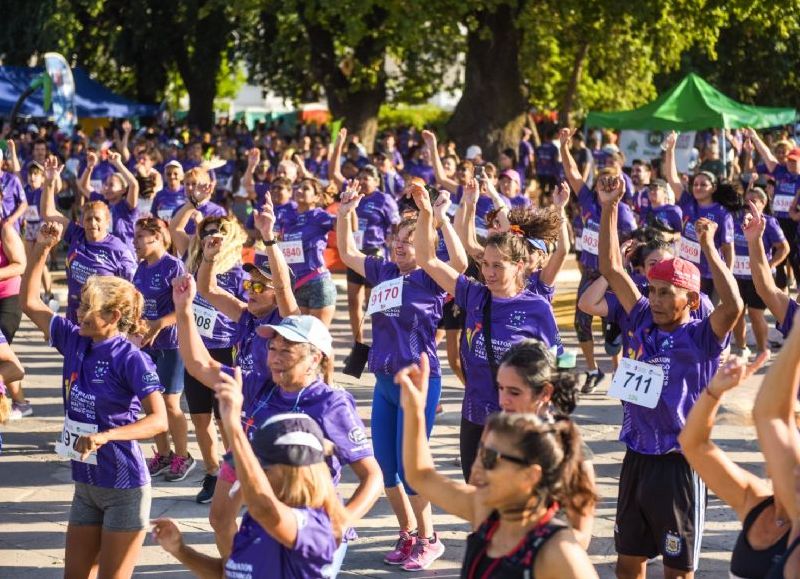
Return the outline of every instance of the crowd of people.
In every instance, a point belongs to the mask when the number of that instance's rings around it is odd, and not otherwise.
[[[382,561],[410,572],[425,570],[446,552],[432,513],[432,504],[470,523],[461,576],[467,578],[596,578],[588,553],[598,500],[592,453],[570,415],[585,397],[607,381],[607,396],[619,400],[624,410],[618,439],[625,445],[613,526],[618,578],[645,578],[649,559],[662,558],[665,578],[692,578],[700,563],[708,487],[733,510],[743,526],[730,558],[730,577],[800,579],[800,439],[795,411],[800,383],[800,330],[791,331],[800,308],[788,292],[800,279],[800,148],[782,134],[764,141],[754,130],[699,134],[695,166],[681,173],[675,159],[676,133],[665,136],[662,159],[626,161],[612,132],[581,132],[530,125],[519,144],[489,163],[475,144],[461,157],[455,145],[413,128],[384,132],[371,155],[348,130],[300,124],[291,134],[282,127],[222,122],[209,134],[174,125],[138,129],[126,120],[111,129],[66,136],[46,125],[4,131],[0,177],[0,421],[25,419],[35,411],[23,388],[24,370],[12,346],[23,312],[63,357],[64,424],[54,450],[71,464],[75,489],[66,534],[65,577],[132,576],[147,532],[185,567],[201,577],[334,577],[345,568],[348,543],[383,492],[396,518],[397,541]],[[777,344],[769,340],[767,309],[785,339],[767,371],[752,412],[771,483],[738,466],[711,438],[722,396],[770,361]],[[151,518],[151,480],[181,481],[199,467],[205,470],[195,501],[207,505],[219,557],[205,554],[187,545],[175,521]],[[464,387],[458,443],[462,481],[438,474],[429,448],[447,367]],[[560,335],[552,303],[559,273],[573,251],[581,274],[573,319],[585,371],[579,375]],[[335,360],[331,332],[338,292],[331,269],[342,262],[352,343],[346,359]],[[366,367],[375,380],[368,434],[351,393],[335,383],[334,370],[361,379]],[[602,342],[613,363],[609,381],[595,359],[594,317],[602,317]],[[50,272],[64,264],[67,300],[60,304]],[[342,497],[338,488],[345,465],[359,481],[350,497]],[[201,455],[192,457],[182,395]],[[722,159],[719,139],[730,141],[730,154]],[[747,346],[748,320],[756,351]]]

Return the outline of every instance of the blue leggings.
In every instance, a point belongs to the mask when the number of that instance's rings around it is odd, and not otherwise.
[[[376,383],[372,406],[371,424],[372,440],[375,457],[379,464],[383,477],[385,488],[393,488],[402,483],[407,494],[416,495],[405,480],[402,460],[403,422],[403,412],[400,405],[400,386],[394,383],[394,376],[386,374],[376,374]],[[436,407],[439,401],[441,392],[441,376],[431,376],[429,380],[427,400],[425,409],[426,435],[429,439],[434,424]]]

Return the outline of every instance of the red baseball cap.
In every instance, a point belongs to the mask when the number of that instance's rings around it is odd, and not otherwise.
[[[787,159],[798,160],[800,160],[800,147],[794,147],[787,155]]]
[[[701,278],[699,270],[693,263],[678,257],[664,260],[653,265],[650,269],[647,276],[649,280],[657,280],[664,281],[678,287],[691,291],[699,293],[701,284]]]

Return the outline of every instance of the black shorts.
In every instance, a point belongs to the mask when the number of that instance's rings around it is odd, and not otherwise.
[[[371,289],[372,285],[368,284],[365,278],[350,268],[346,268],[346,279],[348,283],[364,286]],[[366,248],[361,250],[363,254],[370,256],[378,256],[382,254],[381,248]]]
[[[455,300],[452,299],[444,303],[443,310],[443,315],[437,327],[447,330],[459,330],[464,327],[466,316],[464,310],[455,304]]]
[[[754,282],[749,278],[739,279],[741,278],[736,278],[740,294],[746,306],[753,309],[764,310],[766,309],[766,305],[757,293],[755,287]]]
[[[651,559],[660,554],[666,567],[687,571],[694,571],[699,563],[699,559],[707,499],[707,490],[701,478],[693,471],[684,457],[677,452],[664,455],[643,455],[627,449],[623,462],[620,477],[615,529],[615,546],[618,554]]]
[[[9,344],[13,343],[14,337],[21,323],[22,313],[19,297],[19,295],[14,295],[3,298],[0,298],[0,330]]]
[[[188,371],[184,370],[184,391],[190,414],[209,414],[213,411],[214,417],[219,420],[220,417],[218,403],[213,390],[191,376]],[[222,364],[229,366],[233,366],[233,348],[222,348],[218,349],[209,349],[209,353],[213,359]]]

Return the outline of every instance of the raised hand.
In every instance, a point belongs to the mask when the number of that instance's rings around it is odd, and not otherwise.
[[[476,205],[480,194],[480,185],[478,180],[472,177],[465,185],[463,189],[463,198],[461,202],[467,204],[472,205]]]
[[[44,165],[45,181],[51,182],[57,179],[63,167],[59,167],[59,163],[58,158],[54,155],[50,155],[44,160]]]
[[[248,165],[251,169],[255,167],[260,161],[261,155],[260,149],[256,147],[252,147],[254,148],[249,149],[247,153],[247,159]]]
[[[223,238],[220,234],[215,235],[210,235],[203,240],[203,257],[210,260],[217,255],[218,255],[222,248]]]
[[[699,218],[695,223],[695,229],[699,242],[703,244],[713,245],[714,235],[718,227],[717,223],[706,218]]]
[[[36,245],[40,246],[48,250],[56,246],[60,240],[63,232],[63,228],[62,224],[56,221],[47,221],[42,224],[37,233],[36,240]]]
[[[570,187],[566,181],[561,181],[557,186],[553,192],[552,197],[553,205],[561,209],[565,208],[569,200],[570,194]]]
[[[436,134],[429,130],[423,130],[421,134],[423,140],[428,147],[431,152],[435,151],[437,146],[437,139]]]
[[[364,195],[360,193],[358,184],[355,180],[351,180],[342,194],[340,200],[340,204],[338,212],[339,216],[344,216],[354,211],[355,211]]]
[[[742,223],[743,233],[747,241],[751,242],[761,237],[765,229],[766,222],[761,213],[752,201],[748,201],[750,212],[744,216]]]
[[[428,385],[430,370],[428,358],[426,353],[420,354],[420,361],[419,365],[415,364],[405,367],[395,374],[394,382],[401,387],[401,405],[404,412],[423,412],[426,404]]]
[[[131,133],[132,129],[132,125],[128,119],[126,119],[122,122],[121,127],[122,129],[124,134],[128,135]]]
[[[121,154],[113,151],[109,151],[108,155],[108,159],[111,164],[118,168],[122,163]]]
[[[172,279],[173,295],[173,301],[177,309],[181,309],[191,311],[191,307],[196,294],[196,284],[194,278],[189,274],[185,274]]]
[[[276,222],[276,218],[273,205],[271,199],[267,195],[265,204],[261,206],[261,210],[254,213],[254,223],[265,241],[272,240],[274,237],[274,227]]]
[[[210,183],[198,183],[195,189],[195,193],[194,197],[196,202],[200,203],[209,199],[214,191],[214,183],[208,182]]]
[[[433,211],[429,194],[426,188],[413,178],[409,187],[409,191],[417,207],[420,212],[432,213]]]
[[[568,147],[571,145],[572,139],[576,129],[565,128],[561,128],[558,133],[559,141],[561,148]]]
[[[674,131],[670,131],[664,139],[662,144],[662,148],[666,151],[670,151],[675,149],[678,134]]]
[[[98,157],[95,152],[89,151],[86,157],[86,167],[90,170],[94,169],[98,162]]]
[[[444,190],[440,190],[437,198],[433,206],[433,213],[436,220],[440,223],[444,223],[444,221],[448,219],[447,212],[451,204],[450,195],[448,191]]]
[[[346,141],[348,133],[346,128],[342,127],[339,131],[334,144],[334,148],[338,149],[344,146],[344,144]]]
[[[621,177],[609,175],[601,175],[598,180],[596,190],[599,202],[603,205],[610,205],[619,202],[624,193],[624,182]]]

